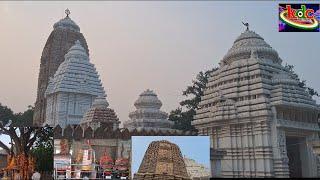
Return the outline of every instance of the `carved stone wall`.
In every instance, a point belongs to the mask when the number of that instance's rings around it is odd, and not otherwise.
[[[114,138],[123,139],[131,139],[131,136],[196,136],[197,132],[193,131],[165,130],[158,130],[134,129],[125,129],[127,128],[117,129],[100,127],[93,131],[91,127],[83,127],[79,125],[69,125],[64,128],[62,128],[58,125],[53,129],[54,133],[54,138],[57,139],[84,139],[82,138],[91,139],[110,139]]]

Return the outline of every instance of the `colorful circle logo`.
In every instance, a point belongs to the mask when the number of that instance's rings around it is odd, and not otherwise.
[[[287,18],[287,11],[284,11],[280,13],[280,16],[281,20],[285,22],[286,24],[296,28],[307,30],[313,30],[317,28],[318,28],[319,24],[318,20],[314,17],[308,21],[302,21],[298,19],[291,19]],[[299,18],[299,14],[298,12],[298,16]],[[302,18],[302,15],[301,16]]]

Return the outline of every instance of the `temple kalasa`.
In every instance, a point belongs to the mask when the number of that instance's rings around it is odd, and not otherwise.
[[[299,81],[294,74],[282,65],[282,61],[277,52],[259,35],[248,28],[235,40],[232,47],[219,63],[220,67],[212,73],[200,103],[200,108],[197,112],[192,123],[201,135],[211,135],[211,165],[213,176],[222,177],[320,177],[319,168],[320,164],[319,159],[313,152],[311,143],[319,140],[318,134],[320,130],[318,124],[319,112],[320,108],[304,88],[299,85]]]
[[[185,163],[184,161],[179,147],[175,144],[165,140],[161,141],[154,141],[150,143],[139,168],[138,172],[134,175],[133,180],[153,180],[155,179],[160,180],[190,180],[190,177],[188,175]]]

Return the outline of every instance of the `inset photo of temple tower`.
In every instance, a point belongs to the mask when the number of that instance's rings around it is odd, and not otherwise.
[[[150,136],[146,137],[138,136],[134,136],[132,139],[132,170],[134,180],[149,180],[153,179],[164,180],[170,179],[174,180],[177,179],[184,180],[201,179],[205,180],[211,177],[209,169],[210,169],[208,160],[209,152],[209,136]],[[203,166],[200,162],[205,163]],[[199,148],[194,148],[196,146]]]

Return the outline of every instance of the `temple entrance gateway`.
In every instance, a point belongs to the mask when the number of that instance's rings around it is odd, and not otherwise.
[[[304,141],[302,141],[303,139],[295,137],[286,137],[287,154],[289,161],[288,165],[289,167],[289,176],[292,177],[302,177],[301,156],[300,158],[300,144]]]

